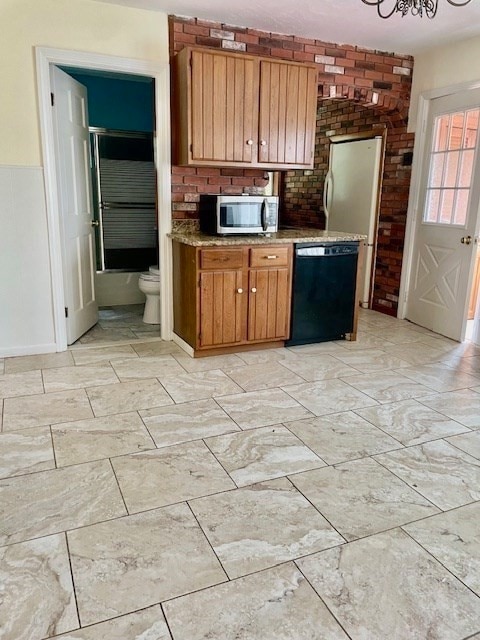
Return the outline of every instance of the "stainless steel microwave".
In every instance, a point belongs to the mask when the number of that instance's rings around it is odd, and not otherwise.
[[[201,194],[199,204],[200,230],[211,235],[256,234],[275,233],[278,229],[278,197],[270,196],[243,196],[209,195]]]

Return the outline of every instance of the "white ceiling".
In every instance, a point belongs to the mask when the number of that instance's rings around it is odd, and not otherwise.
[[[466,7],[453,7],[445,0],[439,0],[438,15],[432,20],[418,17],[396,15],[385,21],[378,17],[376,8],[365,4],[360,0],[261,0],[150,0],[98,0],[105,2],[151,10],[155,10],[177,15],[189,16],[289,35],[296,35],[341,44],[354,44],[372,49],[399,53],[414,54],[437,45],[465,39],[480,34],[480,0],[474,0]],[[386,9],[393,7],[394,0],[384,0]]]

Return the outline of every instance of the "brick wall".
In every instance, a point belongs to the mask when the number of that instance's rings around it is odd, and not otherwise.
[[[405,132],[410,96],[413,59],[409,56],[367,50],[353,45],[340,45],[288,35],[280,35],[248,28],[243,28],[190,18],[171,16],[169,20],[171,56],[186,46],[217,48],[288,60],[316,63],[319,71],[319,116],[316,151],[319,161],[313,174],[306,171],[288,172],[286,179],[286,191],[299,188],[307,191],[291,192],[286,199],[298,209],[295,216],[294,207],[286,207],[285,223],[322,226],[323,217],[319,214],[323,185],[316,184],[326,170],[322,147],[325,143],[327,127],[322,130],[321,117],[331,113],[331,129],[338,133],[364,129],[371,120],[384,123],[389,127],[387,154],[378,243],[379,248],[375,280],[374,308],[390,313],[396,312],[410,174],[410,170],[401,165],[403,151],[413,147],[413,137]],[[172,217],[177,220],[198,218],[198,199],[201,193],[221,193],[234,194],[260,192],[267,183],[265,171],[252,169],[216,169],[173,166],[172,171]]]

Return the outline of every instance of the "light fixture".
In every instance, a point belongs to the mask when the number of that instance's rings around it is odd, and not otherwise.
[[[438,4],[438,0],[393,0],[394,4],[392,9],[386,12],[382,11],[383,6],[389,4],[392,0],[361,0],[366,4],[372,6],[376,6],[378,14],[381,18],[387,19],[395,13],[401,13],[403,18],[410,12],[421,17],[425,15],[430,19],[434,18],[437,12]],[[447,0],[449,4],[459,7],[467,5],[472,0],[465,0],[456,2],[452,0]]]

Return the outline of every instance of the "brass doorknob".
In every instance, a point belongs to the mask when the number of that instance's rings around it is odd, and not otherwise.
[[[97,220],[92,220],[91,222],[91,226],[94,227],[99,227],[99,221]]]
[[[461,238],[461,243],[463,244],[470,245],[472,242],[472,237],[469,235]]]

